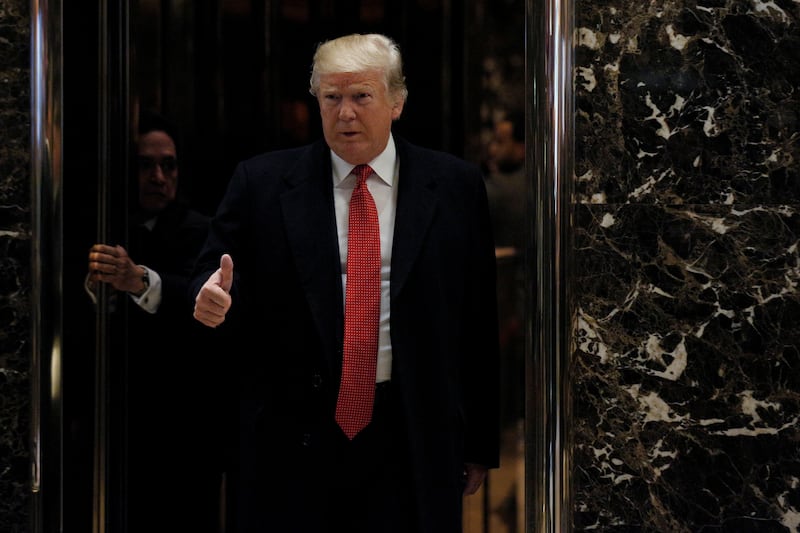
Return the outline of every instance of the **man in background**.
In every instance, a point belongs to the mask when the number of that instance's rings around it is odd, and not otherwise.
[[[179,192],[178,133],[171,123],[157,114],[143,113],[139,119],[135,153],[135,174],[137,178],[137,202],[129,222],[129,245],[98,243],[92,246],[88,255],[87,288],[94,299],[98,284],[106,284],[115,294],[116,312],[125,312],[127,317],[127,527],[131,533],[158,531],[218,532],[220,492],[219,452],[215,429],[219,407],[214,400],[218,384],[213,381],[213,363],[204,356],[209,353],[204,330],[191,319],[192,308],[186,299],[190,272],[208,231],[208,217],[189,208]]]
[[[525,215],[527,195],[527,182],[525,172],[525,145],[524,114],[515,112],[507,115],[495,122],[492,138],[488,146],[488,174],[486,182],[494,230],[495,244],[499,247],[513,247],[515,253],[521,254],[525,244]]]

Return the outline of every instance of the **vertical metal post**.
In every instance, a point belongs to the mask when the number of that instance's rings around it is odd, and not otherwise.
[[[569,270],[571,194],[573,170],[573,91],[572,85],[574,0],[528,0],[526,4],[526,109],[527,167],[532,178],[529,212],[532,216],[533,250],[529,253],[527,287],[529,302],[528,330],[526,376],[526,531],[534,533],[567,532],[572,528],[570,484],[571,443],[569,425],[571,410],[570,377],[571,343],[571,309],[567,283]]]
[[[129,39],[130,6],[128,0],[99,0],[98,5],[98,26],[97,55],[98,63],[97,110],[98,152],[97,183],[97,242],[124,242],[127,222],[126,196],[129,149],[131,49]],[[93,492],[93,533],[124,533],[127,529],[126,481],[125,477],[126,453],[124,434],[126,430],[126,407],[124,370],[125,356],[119,349],[124,346],[124,315],[122,311],[116,313],[116,320],[112,320],[113,303],[111,289],[101,283],[96,316],[95,347],[95,386]]]
[[[63,526],[63,434],[62,361],[61,357],[63,292],[61,283],[63,268],[61,260],[63,244],[62,147],[62,65],[61,0],[32,0],[30,5],[31,17],[31,185],[32,215],[31,256],[32,272],[31,313],[32,324],[31,347],[31,482],[33,507],[31,518],[31,532],[61,531]]]

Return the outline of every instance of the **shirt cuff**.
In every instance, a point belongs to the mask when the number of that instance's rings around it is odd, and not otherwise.
[[[160,277],[157,272],[143,265],[139,265],[148,272],[149,280],[149,286],[144,293],[138,296],[129,293],[133,301],[140,307],[147,312],[152,314],[156,313],[160,305],[162,297],[162,282]]]

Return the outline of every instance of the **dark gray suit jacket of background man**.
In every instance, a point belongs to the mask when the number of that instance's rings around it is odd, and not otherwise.
[[[221,363],[233,365],[240,380],[235,385],[240,397],[239,446],[233,455],[241,470],[230,479],[239,491],[253,491],[249,483],[274,484],[280,500],[326,473],[300,473],[304,455],[334,414],[342,358],[344,301],[332,186],[331,154],[324,141],[307,146],[264,154],[240,163],[212,223],[209,238],[200,256],[190,291],[192,302],[204,282],[218,268],[221,254],[230,253],[234,262],[233,303],[224,323],[217,329],[230,335],[232,347],[220,355]],[[392,382],[400,394],[407,425],[420,515],[426,518],[425,532],[450,532],[454,513],[460,512],[461,500],[456,484],[467,461],[494,467],[498,466],[498,347],[494,250],[484,180],[479,168],[447,154],[418,147],[394,136],[400,165],[391,270],[391,302]],[[257,472],[258,455],[269,454],[269,472]],[[259,507],[270,507],[271,501],[260,501]],[[294,517],[300,529],[303,516]]]

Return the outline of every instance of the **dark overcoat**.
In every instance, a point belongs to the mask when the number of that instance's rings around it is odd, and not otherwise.
[[[343,290],[334,206],[330,149],[322,140],[307,146],[264,154],[238,164],[211,226],[209,237],[199,259],[190,294],[191,300],[218,266],[222,253],[231,254],[234,265],[233,305],[219,330],[230,336],[230,348],[219,358],[237,369],[236,389],[241,399],[238,427],[239,442],[230,479],[241,524],[253,513],[265,513],[302,531],[306,513],[296,511],[299,501],[311,516],[316,502],[305,500],[308,487],[320,483],[325,470],[305,468],[307,456],[324,443],[321,432],[333,418],[340,374],[343,340]],[[391,269],[391,306],[392,382],[401,399],[412,459],[421,532],[443,533],[460,531],[461,494],[465,461],[496,467],[498,463],[498,352],[494,249],[484,182],[479,168],[450,155],[418,147],[395,137],[399,162],[398,189]],[[264,492],[264,486],[274,487],[275,495],[255,500],[247,496]]]

